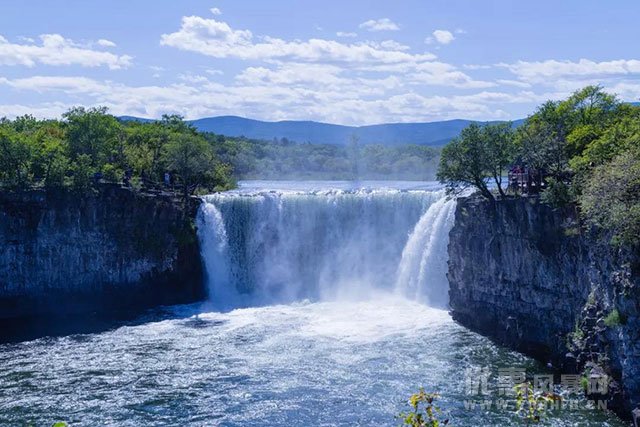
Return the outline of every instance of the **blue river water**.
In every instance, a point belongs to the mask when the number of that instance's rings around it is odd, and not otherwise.
[[[199,230],[211,299],[203,303],[150,310],[131,323],[117,323],[103,330],[0,345],[0,426],[48,425],[61,420],[72,426],[372,426],[400,425],[396,415],[407,409],[407,398],[420,387],[439,394],[438,404],[453,426],[522,426],[509,397],[499,396],[494,384],[500,368],[522,369],[530,375],[546,372],[545,367],[524,356],[505,349],[451,321],[446,305],[446,236],[456,202],[448,201],[435,183],[247,182],[234,192],[208,196],[199,217]],[[614,416],[590,408],[578,397],[575,407],[550,411],[544,424],[556,426],[622,426]],[[482,369],[489,373],[486,393],[478,395],[471,386]],[[472,407],[476,402],[492,402],[489,408]],[[499,400],[508,401],[508,408],[496,407]]]

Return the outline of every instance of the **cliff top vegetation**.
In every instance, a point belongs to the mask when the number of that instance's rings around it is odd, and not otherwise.
[[[50,190],[65,188],[83,192],[100,182],[121,183],[135,188],[144,187],[171,189],[189,194],[199,191],[208,192],[233,188],[237,179],[434,179],[439,149],[427,146],[406,144],[398,146],[360,145],[356,137],[347,145],[296,143],[285,138],[266,141],[201,132],[177,115],[166,115],[159,121],[121,120],[108,113],[105,107],[91,108],[75,107],[66,112],[60,120],[39,120],[30,115],[20,116],[13,120],[0,119],[0,189],[11,191],[39,188]]]
[[[565,100],[544,102],[518,129],[506,124],[471,125],[443,149],[437,177],[453,192],[472,186],[488,199],[494,200],[496,195],[504,197],[509,193],[517,194],[522,191],[541,193],[542,200],[553,205],[576,203],[585,222],[611,234],[614,243],[639,245],[640,238],[640,108],[621,101],[598,86],[589,86],[576,92]]]
[[[6,191],[17,191],[35,188],[43,188],[48,190],[68,188],[78,191],[87,191],[94,185],[101,182],[123,183],[134,188],[140,186],[170,188],[187,195],[201,189],[210,190],[231,188],[234,184],[230,166],[220,160],[211,143],[191,126],[185,123],[180,116],[163,116],[161,121],[144,123],[134,122],[122,122],[108,113],[106,108],[91,108],[75,107],[66,112],[60,120],[39,120],[30,115],[20,116],[14,120],[0,119],[0,188]]]

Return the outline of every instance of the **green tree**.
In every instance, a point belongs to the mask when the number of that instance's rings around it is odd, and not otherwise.
[[[495,183],[499,193],[504,197],[504,190],[502,186],[502,173],[511,160],[513,153],[513,134],[510,123],[483,126],[473,123],[463,130],[460,136],[452,141],[443,148],[437,175],[438,179],[445,184],[450,192],[456,193],[465,188],[474,187],[485,197],[491,200],[495,198],[488,185],[492,179]]]
[[[8,189],[24,189],[42,185],[47,189],[60,188],[69,185],[76,191],[88,191],[92,184],[93,173],[100,172],[106,181],[119,182],[125,171],[131,171],[132,178],[144,178],[143,185],[151,181],[161,181],[165,171],[172,170],[180,181],[186,183],[185,189],[191,191],[200,186],[208,190],[229,188],[235,185],[230,162],[217,162],[213,151],[223,147],[229,158],[256,149],[255,145],[237,141],[229,141],[219,136],[209,142],[179,115],[163,116],[163,120],[146,123],[119,121],[107,112],[107,108],[93,108],[75,107],[63,115],[63,120],[39,120],[29,115],[21,116],[13,120],[0,117],[0,187]],[[259,153],[265,154],[264,144],[257,144]]]
[[[539,170],[543,170],[557,182],[568,183],[575,172],[588,165],[589,161],[580,161],[580,158],[593,142],[598,140],[620,116],[620,111],[626,108],[614,96],[607,93],[599,86],[588,86],[572,94],[566,101],[547,101],[521,126],[517,133],[517,140],[519,147],[519,157],[527,166]]]
[[[16,132],[21,133],[32,133],[38,130],[40,123],[33,115],[28,114],[26,115],[19,116],[11,123]]]
[[[485,140],[488,164],[487,165],[489,171],[501,196],[505,197],[502,178],[505,171],[513,159],[515,149],[514,144],[514,134],[511,122],[487,125],[482,129]]]
[[[588,86],[570,95],[568,99],[559,104],[559,111],[565,111],[568,119],[567,128],[568,132],[566,138],[570,157],[580,155],[591,142],[597,139],[616,117],[620,104],[615,96],[605,92],[601,86]]]
[[[516,133],[516,143],[519,148],[519,159],[528,167],[542,171],[558,180],[564,180],[568,171],[569,156],[566,144],[566,138],[568,127],[566,116],[560,111],[558,102],[548,101],[538,108],[535,114],[529,117]]]
[[[169,143],[165,146],[165,156],[167,167],[178,175],[183,185],[183,194],[185,198],[196,190],[198,186],[208,181],[207,174],[212,172],[215,166],[212,151],[206,141],[202,137],[189,134],[179,134],[172,138]]]
[[[161,123],[154,122],[152,123],[134,123],[126,128],[127,138],[127,143],[124,150],[125,163],[133,169],[136,174],[144,174],[149,178],[160,181],[165,168],[163,164],[163,147],[168,143],[172,133],[171,130]]]
[[[596,167],[587,181],[583,192],[578,199],[587,222],[612,233],[612,241],[616,244],[626,244],[638,246],[640,241],[640,147],[636,146],[631,149],[623,152],[609,162]]]
[[[120,125],[116,118],[109,114],[106,107],[89,108],[75,107],[62,115],[67,124],[67,136],[72,160],[81,155],[88,155],[91,161],[91,165],[99,168],[104,164],[111,161],[118,156],[118,148],[120,144]]]
[[[579,155],[574,156],[570,162],[571,168],[581,173],[588,173],[591,168],[598,166],[610,161],[617,155],[635,146],[640,146],[640,108],[629,105],[621,105],[618,109],[616,118],[611,121],[610,125],[602,129],[598,138],[590,142]]]
[[[75,160],[72,167],[73,175],[72,183],[73,189],[80,192],[84,192],[90,189],[92,177],[95,171],[92,165],[92,158],[87,154],[79,154]]]
[[[163,114],[160,124],[164,127],[178,133],[184,133],[197,134],[196,128],[191,124],[184,121],[184,117],[180,115],[176,114]]]
[[[36,162],[39,176],[42,176],[46,189],[63,188],[65,177],[69,169],[70,163],[68,156],[68,146],[64,132],[61,128],[60,124],[56,122],[46,122],[37,131],[33,137],[37,140],[38,150]]]
[[[9,126],[3,125],[0,128],[0,182],[10,188],[23,189],[29,186],[32,181],[31,169],[34,152],[33,142],[27,135],[19,133]]]

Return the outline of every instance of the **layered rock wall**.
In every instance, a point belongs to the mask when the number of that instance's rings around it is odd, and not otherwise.
[[[145,195],[114,185],[103,185],[90,194],[79,195],[67,192],[53,194],[35,191],[23,193],[0,193],[0,318],[9,318],[50,314],[65,314],[192,301],[203,297],[202,272],[198,241],[192,219],[200,202],[195,198],[186,204],[168,195]]]
[[[501,343],[552,364],[556,369],[587,374],[602,369],[616,381],[611,387],[610,406],[626,418],[640,402],[640,257],[630,249],[612,247],[606,238],[585,233],[578,223],[575,208],[554,209],[535,198],[519,198],[491,202],[475,197],[459,199],[454,226],[450,234],[449,259],[450,304],[453,318],[460,323]]]

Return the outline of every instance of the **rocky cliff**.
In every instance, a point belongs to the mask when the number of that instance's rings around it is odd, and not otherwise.
[[[192,220],[199,203],[195,198],[186,205],[168,195],[143,195],[118,186],[103,185],[92,193],[80,195],[66,192],[51,194],[35,191],[18,194],[0,193],[0,318],[99,311],[192,301],[203,296],[202,273],[198,242]]]
[[[616,381],[610,386],[609,407],[627,419],[640,400],[640,256],[629,249],[613,248],[605,237],[593,235],[579,227],[574,208],[553,209],[534,198],[511,199],[493,202],[471,197],[458,201],[454,226],[450,234],[449,257],[450,304],[453,318],[460,323],[501,343],[549,363],[562,372],[577,372],[589,375],[603,370]]]

